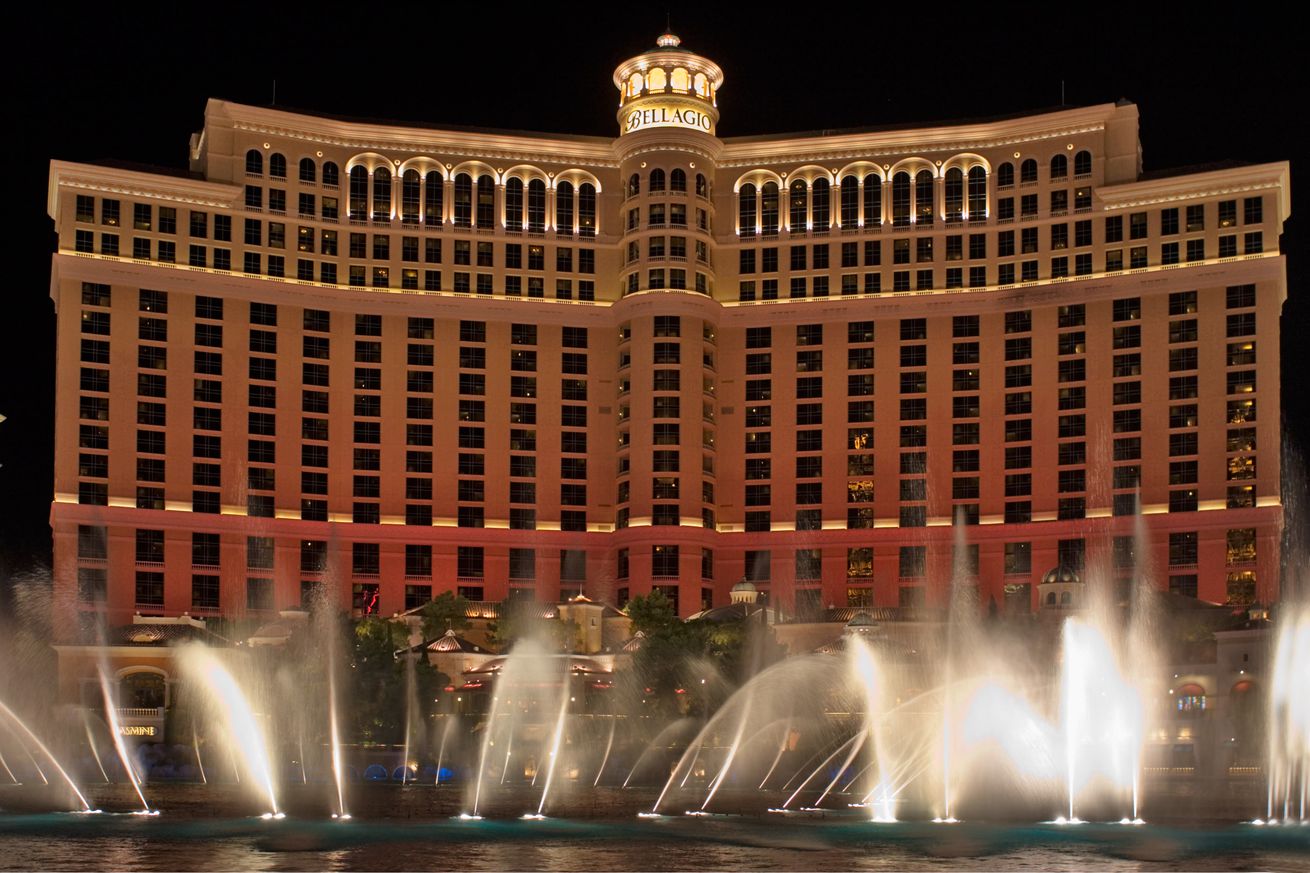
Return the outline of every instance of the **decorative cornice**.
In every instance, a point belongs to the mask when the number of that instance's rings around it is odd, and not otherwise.
[[[51,160],[48,188],[47,213],[58,223],[59,188],[69,188],[137,198],[162,199],[212,208],[236,208],[242,189],[237,185],[97,165]]]
[[[1290,213],[1289,179],[1291,166],[1285,161],[1151,179],[1128,183],[1099,187],[1096,192],[1105,210],[1114,210],[1144,207],[1164,203],[1242,194],[1273,189],[1279,193],[1279,222],[1286,221]]]
[[[740,167],[763,163],[785,163],[834,160],[883,155],[889,158],[913,153],[978,150],[1102,132],[1115,113],[1131,111],[1135,116],[1135,107],[1118,107],[1111,103],[1097,106],[984,123],[857,133],[838,133],[831,136],[726,138],[721,167]]]
[[[616,167],[617,163],[612,152],[612,140],[600,137],[566,137],[548,134],[536,135],[526,132],[521,136],[505,133],[426,129],[361,122],[351,122],[249,106],[211,99],[206,108],[206,125],[226,126],[253,133],[365,151],[401,151],[407,156],[444,154],[479,157],[495,161],[540,162],[563,164],[573,162],[594,167]]]

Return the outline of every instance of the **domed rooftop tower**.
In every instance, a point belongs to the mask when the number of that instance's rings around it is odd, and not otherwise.
[[[717,94],[725,76],[717,64],[682,47],[680,38],[668,31],[658,38],[656,47],[625,61],[615,69],[613,80],[621,95],[618,116],[621,135],[658,127],[686,128],[713,135],[718,121]]]
[[[627,422],[620,435],[618,462],[629,474],[630,489],[614,544],[636,556],[681,553],[676,566],[664,564],[658,574],[662,589],[676,585],[679,603],[703,601],[700,565],[688,559],[702,548],[691,532],[697,528],[713,528],[717,507],[713,490],[689,486],[688,479],[669,476],[669,457],[685,472],[699,469],[713,476],[718,452],[715,401],[718,390],[716,334],[722,310],[715,300],[715,165],[724,148],[715,131],[719,119],[716,97],[725,77],[717,64],[684,48],[676,35],[664,32],[654,48],[626,60],[615,69],[613,81],[620,94],[615,151],[619,161],[622,264],[618,276],[622,297],[612,309],[620,334],[620,421]],[[733,591],[732,603],[764,601],[762,591]],[[673,379],[655,380],[661,366],[678,366]],[[634,564],[634,575],[647,572],[640,564]]]

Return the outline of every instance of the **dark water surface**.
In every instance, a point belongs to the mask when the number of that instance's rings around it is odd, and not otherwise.
[[[9,790],[0,794],[0,869],[51,870],[885,870],[962,869],[1015,870],[1310,870],[1310,826],[1259,827],[1243,824],[1117,826],[1113,825],[872,823],[859,809],[812,815],[733,815],[636,819],[624,793],[602,794],[575,817],[530,821],[507,818],[465,822],[434,814],[437,808],[459,805],[459,788],[351,786],[355,818],[341,822],[297,812],[294,802],[285,820],[262,821],[252,800],[221,786],[151,786],[162,815],[148,818],[131,814],[122,791],[102,791],[92,795],[108,813],[88,815],[33,810],[38,801]]]

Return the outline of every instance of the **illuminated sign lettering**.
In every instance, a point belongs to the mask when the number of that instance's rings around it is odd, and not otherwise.
[[[156,727],[147,725],[122,725],[119,730],[123,736],[152,737],[156,736]]]
[[[709,133],[713,132],[713,122],[708,114],[695,108],[682,106],[656,106],[647,108],[634,109],[624,117],[623,133],[630,133],[638,130],[655,127],[677,127],[698,130]]]

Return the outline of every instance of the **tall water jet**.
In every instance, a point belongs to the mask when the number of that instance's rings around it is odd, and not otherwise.
[[[415,716],[417,709],[417,696],[415,670],[415,654],[411,652],[405,655],[405,720],[402,762],[402,785],[409,782],[411,754],[411,746]]]
[[[542,816],[561,754],[561,746],[564,735],[570,700],[569,679],[570,681],[569,658],[563,659],[564,668],[560,683],[560,698],[557,718],[550,742],[546,776],[537,811],[538,816]]]
[[[761,791],[765,786],[785,754],[788,750],[792,729],[792,716],[790,713],[783,728],[782,735],[778,745],[778,751],[760,783],[758,787]]]
[[[1279,626],[1274,652],[1269,711],[1266,819],[1307,819],[1306,796],[1310,786],[1310,676],[1305,665],[1310,664],[1310,608],[1289,606],[1279,618]]]
[[[4,702],[0,700],[0,714],[4,715],[28,740],[38,748],[60,775],[81,803],[84,811],[91,812],[91,807],[86,798],[76,784],[46,745],[35,735],[21,718]],[[44,781],[45,777],[38,766],[37,770]]]
[[[724,761],[711,784],[701,809],[706,810],[726,777],[742,743],[743,734],[750,719],[754,697],[755,688],[752,684],[749,688],[747,697],[727,754]]]
[[[194,722],[192,725],[193,747],[199,773],[203,784],[208,784],[208,782],[200,752],[197,732]]]
[[[890,781],[894,770],[883,732],[882,705],[884,679],[873,651],[863,639],[857,636],[851,636],[850,643],[853,647],[853,668],[864,696],[865,706],[865,722],[862,732],[867,740],[871,740],[878,781],[867,797],[873,798],[874,821],[896,821],[895,802],[897,788]]]
[[[329,667],[329,722],[331,759],[337,798],[337,817],[344,818],[348,816],[344,801],[344,765],[342,753],[342,746],[338,721],[338,705],[335,670]]]
[[[1143,707],[1143,717],[1133,728],[1141,735],[1130,748],[1131,756],[1128,762],[1131,772],[1132,822],[1139,822],[1141,806],[1142,751],[1147,733],[1161,716],[1158,707],[1145,708],[1145,701],[1154,701],[1161,695],[1164,666],[1157,643],[1160,633],[1154,568],[1151,562],[1151,544],[1149,531],[1142,511],[1139,488],[1134,519],[1134,569],[1129,603],[1130,607],[1127,647],[1127,662],[1132,664],[1138,704]]]
[[[597,773],[593,782],[593,787],[598,786],[606,767],[613,744],[617,723],[617,719],[611,716],[610,721],[610,727],[606,746]]]
[[[442,768],[447,741],[453,725],[455,717],[450,715],[445,720],[440,741],[437,759],[435,780],[434,785],[440,785]]]
[[[150,815],[152,811],[144,796],[139,775],[129,752],[119,719],[116,702],[107,677],[104,664],[98,664],[97,672],[106,714],[106,722],[119,758],[128,778],[142,805],[142,812]]]
[[[968,526],[961,507],[954,521],[949,610],[947,617],[945,663],[943,671],[941,734],[939,767],[942,783],[942,821],[953,821],[954,792],[953,773],[956,757],[956,703],[955,699],[956,687],[955,676],[962,651],[975,653],[984,649],[979,643],[979,601],[976,580],[976,570],[971,561],[967,534]]]
[[[1116,790],[1131,795],[1144,736],[1144,709],[1139,690],[1123,678],[1117,657],[1100,629],[1071,617],[1065,621],[1063,632],[1063,670],[1061,679],[1062,727],[1064,732],[1068,819],[1076,822],[1076,801],[1081,791],[1097,777],[1108,779]]]
[[[90,721],[90,710],[83,710],[83,720],[88,746],[105,783],[109,783],[110,780],[104,767],[92,731]],[[3,764],[3,757],[0,755],[0,764]],[[4,769],[8,770],[7,764]]]
[[[326,648],[325,668],[327,675],[328,709],[327,715],[329,748],[336,804],[333,818],[349,819],[345,799],[345,782],[346,774],[340,725],[339,674],[340,646],[340,628],[337,624],[326,591],[330,589],[326,586],[312,605],[313,618],[319,637]]]
[[[205,692],[204,701],[225,728],[229,747],[234,759],[244,766],[252,781],[266,798],[271,816],[280,816],[273,779],[273,770],[265,736],[248,701],[235,678],[210,650],[202,644],[185,646],[181,651],[182,668],[193,676],[198,687]]]
[[[472,800],[472,817],[479,816],[490,751],[500,733],[505,735],[507,749],[501,773],[502,784],[508,772],[515,733],[520,721],[509,701],[511,695],[517,695],[519,690],[551,685],[557,677],[545,668],[552,660],[544,649],[533,641],[527,640],[516,643],[493,678],[492,700],[484,727]]]

